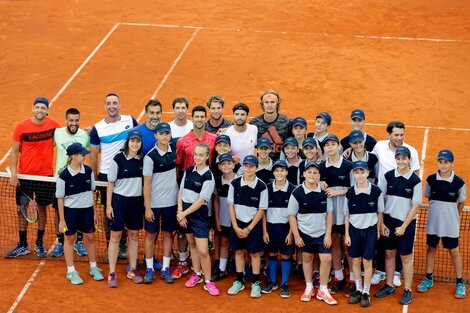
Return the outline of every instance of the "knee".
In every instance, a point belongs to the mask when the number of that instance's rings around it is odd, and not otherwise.
[[[385,256],[387,260],[391,260],[395,258],[396,252],[395,250],[386,250],[385,255]]]
[[[455,249],[449,249],[450,256],[453,258],[457,258],[460,257],[459,249],[457,248],[453,248]]]
[[[132,241],[133,242],[137,242],[138,240],[138,233],[134,231],[131,232],[130,230],[128,233],[128,240]]]

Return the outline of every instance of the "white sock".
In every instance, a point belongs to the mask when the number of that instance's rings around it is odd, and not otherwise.
[[[323,292],[328,290],[327,287],[327,285],[320,285],[320,291],[322,291]]]
[[[219,270],[222,271],[226,271],[227,263],[228,260],[226,259],[221,258],[219,262]]]
[[[349,279],[350,281],[354,281],[355,280],[354,273],[352,272],[350,272],[350,276]]]
[[[311,281],[306,283],[306,288],[311,288],[309,289],[313,288],[313,284]]]
[[[205,284],[209,283],[211,281],[209,280],[205,280]]]
[[[144,259],[146,260],[146,265],[147,269],[153,269],[153,263],[154,261],[153,256],[152,258],[148,258]]]
[[[370,290],[371,284],[364,284],[363,293],[370,294]]]
[[[67,266],[67,273],[70,273],[75,271],[75,267],[73,265],[71,266]]]
[[[185,252],[181,252],[177,253],[179,254],[180,263],[181,263],[185,264],[187,259],[187,253]]]
[[[170,267],[170,263],[171,259],[172,258],[168,257],[163,256],[163,261],[162,270],[163,270]]]
[[[335,270],[334,272],[335,278],[336,278],[341,281],[342,280],[344,279],[344,276],[342,268],[341,270]]]
[[[362,280],[360,279],[355,281],[356,289],[358,291],[362,292]]]
[[[97,267],[97,262],[89,262],[90,264],[90,268]]]
[[[200,277],[202,277],[202,272],[195,272],[195,274],[196,274]]]

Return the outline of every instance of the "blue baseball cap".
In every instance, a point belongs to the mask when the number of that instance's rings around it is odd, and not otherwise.
[[[320,167],[320,165],[315,162],[310,162],[306,163],[304,171],[311,167],[315,167],[316,168],[321,172]]]
[[[326,112],[319,112],[321,113],[317,114],[316,118],[323,118],[325,122],[329,125],[331,125],[332,119],[330,114]]]
[[[264,137],[262,137],[257,140],[257,144],[256,146],[258,149],[264,147],[271,148],[272,146],[272,144],[270,140]]]
[[[224,142],[229,144],[230,146],[231,144],[231,140],[229,136],[224,134],[222,134],[218,136],[216,140],[216,144],[220,142]]]
[[[362,120],[365,120],[365,114],[363,110],[360,109],[356,109],[351,112],[351,119],[358,118]]]
[[[272,167],[272,171],[273,171],[278,167],[282,167],[286,169],[288,168],[288,166],[285,160],[278,160],[276,161],[275,161]]]
[[[406,146],[401,146],[397,148],[395,152],[395,158],[398,155],[408,156],[406,157],[411,158],[411,153],[409,149],[410,148],[404,147]]]
[[[327,144],[325,143],[328,141],[334,141],[338,143],[339,144],[340,142],[337,136],[333,134],[330,134],[328,135],[324,138],[323,143]]]
[[[284,147],[289,144],[292,145],[296,147],[298,146],[298,142],[296,138],[292,137],[287,137],[289,138],[286,138],[283,144],[283,148]]]
[[[370,170],[369,169],[367,162],[361,161],[355,161],[357,162],[353,162],[353,170],[358,169]]]
[[[168,123],[164,122],[159,122],[156,126],[155,132],[161,133],[164,132],[170,132],[171,134],[171,127]]]
[[[243,164],[249,164],[253,165],[257,167],[259,164],[259,162],[256,156],[252,155],[249,155],[245,157],[243,161]]]
[[[142,133],[140,131],[136,130],[132,130],[128,132],[128,139],[137,138],[141,140],[142,140]]]
[[[444,159],[448,161],[453,162],[454,160],[454,156],[451,150],[445,149],[440,151],[439,151],[438,155],[437,160]]]
[[[68,156],[70,156],[78,154],[85,155],[90,154],[90,151],[83,147],[84,146],[80,143],[76,142],[68,146],[66,150]]]
[[[49,106],[49,102],[47,98],[43,97],[37,97],[34,101],[34,102],[33,106],[39,103],[45,104],[48,108]]]
[[[306,146],[317,147],[317,141],[313,138],[307,137],[309,138],[305,138],[302,143],[302,147],[305,148]]]
[[[304,127],[302,128],[306,128],[307,124],[306,120],[302,117],[297,117],[292,120],[292,127],[299,126],[297,125]]]
[[[354,130],[352,131],[351,131],[348,137],[348,139],[350,143],[354,143],[360,141],[364,141],[364,136],[362,132],[358,130]]]
[[[218,156],[218,163],[222,163],[224,161],[232,161],[232,162],[234,161],[232,155],[229,153],[225,153]]]

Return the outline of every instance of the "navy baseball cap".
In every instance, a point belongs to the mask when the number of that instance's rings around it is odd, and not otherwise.
[[[355,161],[357,162],[353,162],[353,170],[358,169],[370,170],[369,169],[367,162],[361,161]]]
[[[229,136],[224,134],[222,134],[218,136],[216,140],[216,144],[220,142],[224,142],[229,144],[230,146],[231,144],[231,140]]]
[[[411,153],[409,149],[410,148],[404,147],[406,146],[401,146],[397,148],[395,152],[395,158],[398,155],[408,156],[406,157],[411,158]]]
[[[218,157],[218,163],[222,163],[224,161],[232,161],[233,163],[233,158],[231,154],[229,153],[225,153],[219,156]]]
[[[306,128],[307,124],[306,120],[302,117],[297,117],[292,120],[292,127],[299,126],[297,125],[304,127],[302,128]]]
[[[296,147],[298,146],[298,142],[296,138],[292,137],[288,137],[288,139],[287,137],[283,144],[283,148],[284,147],[289,144],[292,145]]]
[[[34,102],[33,106],[39,103],[45,104],[48,108],[49,106],[49,102],[47,98],[43,97],[37,97],[34,101]]]
[[[449,149],[445,149],[440,151],[439,151],[438,155],[437,160],[444,159],[448,161],[453,162],[454,160],[454,156],[452,152],[453,151],[447,150]]]
[[[273,171],[278,167],[282,167],[286,169],[288,168],[288,166],[285,160],[279,160],[275,161],[275,162],[272,167],[272,171]]]
[[[323,118],[328,125],[331,125],[332,119],[330,114],[326,112],[319,112],[321,113],[317,114],[316,118]]]
[[[128,139],[137,138],[141,140],[142,140],[142,133],[140,131],[136,130],[132,130],[128,132]]]
[[[363,110],[360,109],[356,109],[351,112],[351,119],[358,118],[362,120],[365,120],[365,114]]]
[[[364,136],[362,132],[358,130],[354,130],[349,134],[348,139],[350,143],[354,143],[360,141],[364,141]]]
[[[318,164],[315,162],[308,162],[305,166],[305,167],[304,171],[311,167],[315,167],[316,168],[320,171],[320,167],[319,164]]]
[[[78,154],[85,155],[90,154],[90,151],[83,147],[84,146],[80,143],[76,142],[68,146],[66,150],[68,156],[70,156]]]
[[[333,134],[330,134],[328,135],[324,138],[323,143],[327,144],[325,143],[328,141],[334,141],[338,143],[339,144],[340,142],[337,136]]]
[[[155,132],[161,133],[164,132],[170,132],[171,134],[171,128],[169,124],[165,122],[159,122],[156,126]]]
[[[264,137],[262,137],[257,140],[257,144],[256,146],[258,149],[264,147],[271,148],[272,146],[272,144],[270,140]]]
[[[253,165],[257,167],[259,164],[259,162],[256,156],[252,155],[249,155],[245,157],[243,161],[243,164],[249,164]]]
[[[306,146],[317,147],[317,143],[315,139],[313,138],[308,137],[303,140],[302,147],[305,148]]]

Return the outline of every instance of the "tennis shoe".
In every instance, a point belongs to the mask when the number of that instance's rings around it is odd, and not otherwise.
[[[376,270],[373,275],[371,279],[371,285],[376,285],[380,283],[382,281],[386,279],[386,273],[382,271]]]
[[[251,298],[257,298],[261,297],[261,287],[259,282],[256,282],[252,284],[251,288],[251,292],[250,294]]]
[[[371,304],[370,295],[366,293],[363,293],[361,299],[361,306],[364,307],[369,307]]]
[[[160,272],[160,276],[165,282],[166,283],[170,284],[174,282],[174,277],[173,279],[172,274],[169,267],[166,267],[165,269]]]
[[[209,292],[209,294],[214,296],[218,296],[220,293],[216,286],[215,286],[214,282],[209,282],[204,285],[204,289]]]
[[[457,283],[456,285],[455,298],[462,299],[466,297],[466,288],[465,283]]]
[[[331,305],[336,305],[337,303],[337,301],[333,298],[327,288],[324,290],[319,290],[316,295],[316,298],[319,300],[323,301],[328,304]]]
[[[155,277],[155,271],[153,269],[149,268],[146,271],[143,282],[146,284],[150,284],[154,281]]]
[[[155,270],[159,271],[163,269],[163,265],[154,257],[153,265],[154,269]],[[145,263],[145,258],[144,261]]]
[[[44,242],[42,241],[36,241],[35,247],[35,251],[38,257],[43,258],[47,257],[47,250],[45,249]]]
[[[62,256],[64,252],[63,244],[61,243],[57,243],[52,252],[51,251],[51,256],[56,257],[56,258]]]
[[[83,284],[83,280],[79,275],[77,271],[72,271],[74,272],[68,272],[66,276],[67,280],[71,281],[72,284],[77,285]]]
[[[405,289],[402,298],[400,300],[400,304],[405,305],[407,305],[411,303],[412,301],[412,291],[408,289]]]
[[[343,280],[339,280],[335,277],[332,281],[331,294],[335,295],[341,292],[347,284],[348,282],[345,277]]]
[[[417,291],[420,292],[424,292],[428,291],[432,286],[433,288],[433,280],[426,277],[425,277],[421,283],[417,286]]]
[[[137,269],[131,269],[131,270],[127,272],[127,278],[133,281],[134,283],[139,284],[143,283],[143,279],[141,275],[140,274]]]
[[[268,282],[266,286],[262,288],[261,287],[261,292],[265,294],[268,294],[272,292],[273,291],[278,289],[278,285],[277,284],[272,282]]]
[[[74,250],[76,251],[78,256],[85,256],[87,255],[87,251],[84,245],[83,241],[76,241],[74,245]]]
[[[285,298],[290,298],[291,295],[288,289],[288,287],[285,283],[285,285],[282,285],[280,289],[280,297]]]
[[[217,270],[212,276],[212,280],[215,281],[219,281],[227,277],[228,276],[228,272],[227,271],[223,271]]]
[[[183,275],[189,272],[189,269],[186,264],[181,263],[180,262],[174,270],[173,269],[172,276],[175,279],[181,278],[180,277]]]
[[[400,272],[394,272],[393,283],[394,287],[400,287],[402,283],[401,282],[401,276]]]
[[[235,280],[232,285],[228,290],[228,294],[231,295],[235,295],[239,293],[241,291],[245,289],[245,285],[244,283],[239,281],[240,280]]]
[[[362,298],[362,295],[360,291],[356,291],[350,295],[349,300],[349,304],[356,304],[360,302]]]
[[[26,255],[30,253],[30,251],[29,247],[18,242],[16,246],[9,252],[7,253],[6,257],[9,258],[15,258],[17,257]]]
[[[202,283],[203,281],[203,277],[195,273],[194,274],[193,273],[187,281],[186,280],[185,287],[189,288],[194,287],[198,284]]]
[[[127,259],[128,255],[128,252],[126,244],[123,242],[122,241],[119,245],[118,258],[121,259]]]
[[[395,287],[390,286],[386,284],[385,284],[382,288],[375,293],[375,297],[379,298],[383,298],[389,295],[394,294],[396,290]]]
[[[113,288],[117,288],[117,276],[115,272],[108,274],[108,279],[107,283],[108,287]]]
[[[92,276],[95,281],[100,281],[104,279],[104,277],[101,271],[98,267],[94,266],[96,267],[91,267],[89,272],[90,276]]]
[[[303,302],[309,302],[314,294],[314,288],[312,287],[306,287],[303,294],[301,295],[300,300]]]
[[[356,292],[356,286],[354,281],[353,280],[349,280],[348,284],[345,291],[345,296],[348,297],[349,297]]]
[[[318,272],[314,272],[313,275],[312,279],[313,283],[313,286],[317,289],[319,289],[320,285],[320,273]]]

